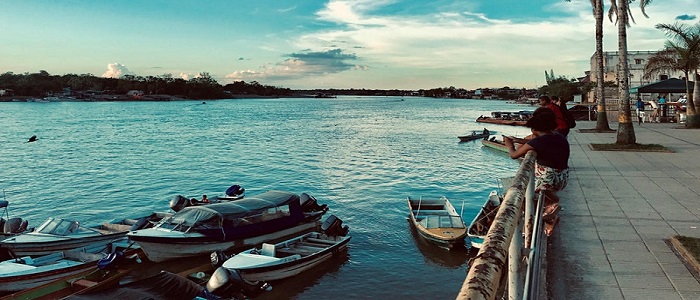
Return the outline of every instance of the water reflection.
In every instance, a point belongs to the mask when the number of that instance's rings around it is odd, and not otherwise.
[[[344,264],[348,262],[350,257],[348,249],[340,253],[319,265],[309,270],[292,277],[280,280],[270,282],[273,290],[262,294],[255,299],[291,299],[301,294],[308,289],[320,283],[322,278],[328,276],[335,276]]]

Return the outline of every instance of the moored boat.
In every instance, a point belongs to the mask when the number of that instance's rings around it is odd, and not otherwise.
[[[466,225],[461,217],[447,198],[444,196],[438,199],[412,199],[408,197],[409,220],[417,230],[420,236],[431,242],[432,242],[445,249],[451,249],[464,243],[464,239],[467,233]]]
[[[33,230],[28,227],[28,221],[21,218],[17,217],[10,218],[8,211],[9,202],[5,200],[0,200],[0,208],[4,208],[4,212],[0,216],[0,240],[26,232]],[[3,214],[5,217],[1,217]]]
[[[458,139],[459,137],[460,142],[466,142],[475,140],[480,139],[487,139],[491,134],[491,132],[485,128],[484,129],[481,133],[477,134],[476,131],[472,131],[472,135],[458,136]]]
[[[82,273],[88,270],[97,271],[98,261],[105,259],[109,255],[123,255],[126,250],[129,256],[140,253],[140,250],[127,243],[127,239],[124,237],[116,241],[110,242],[99,242],[83,247],[41,256],[26,256],[0,262],[0,292],[14,292],[34,288],[58,279],[63,279],[67,277]],[[28,299],[34,297],[27,296],[13,295],[12,299]],[[32,292],[27,295],[41,296],[42,292]],[[118,254],[117,251],[123,251]]]
[[[347,226],[342,227],[342,221],[333,215],[325,222],[321,232],[311,232],[274,244],[263,243],[261,247],[245,250],[226,260],[221,267],[229,271],[236,271],[245,281],[271,281],[283,279],[297,275],[313,268],[346,250],[351,237],[347,235]]]
[[[198,206],[187,207],[160,222],[151,228],[132,231],[127,234],[130,240],[137,242],[151,261],[158,262],[176,258],[207,254],[218,250],[241,249],[272,240],[282,238],[317,228],[321,217],[327,210],[327,205],[317,205],[312,197],[302,204],[300,195],[283,191],[269,191],[258,195],[234,201]]]
[[[78,221],[58,218],[49,218],[40,226],[34,231],[21,234],[0,241],[0,247],[4,248],[13,257],[44,255],[56,252],[68,250],[100,242],[106,243],[124,236],[130,231],[151,226],[157,221],[169,214],[165,213],[153,213],[142,217],[121,219],[89,227],[83,226]]]
[[[468,236],[471,246],[475,248],[481,248],[485,237],[495,217],[502,199],[502,198],[497,191],[491,191],[488,196],[486,201],[468,227]]]

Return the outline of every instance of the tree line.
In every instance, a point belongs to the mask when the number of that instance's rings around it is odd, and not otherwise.
[[[217,99],[230,98],[232,94],[251,94],[265,96],[281,96],[293,94],[290,89],[264,85],[255,81],[248,83],[241,81],[222,86],[206,72],[201,73],[197,76],[188,80],[173,77],[170,73],[158,76],[146,76],[124,75],[119,78],[109,78],[99,77],[92,74],[80,74],[52,75],[42,70],[36,73],[15,74],[11,72],[0,74],[0,89],[11,90],[14,95],[21,96],[44,97],[48,95],[57,95],[69,92],[99,91],[109,94],[125,94],[133,90],[141,91],[147,95],[157,95],[161,94],[172,95],[193,99]]]

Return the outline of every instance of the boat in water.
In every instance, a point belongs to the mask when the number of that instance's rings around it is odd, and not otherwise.
[[[134,218],[121,219],[93,226],[82,226],[79,221],[57,218],[49,218],[40,226],[33,231],[13,236],[0,241],[0,247],[4,249],[13,257],[33,256],[50,254],[56,252],[64,251],[97,243],[113,241],[125,236],[131,230],[150,227],[169,213],[151,213],[150,215]]]
[[[172,210],[176,212],[181,210],[186,207],[192,206],[205,205],[216,203],[239,200],[245,198],[245,189],[239,185],[235,184],[227,189],[223,196],[218,196],[213,199],[208,199],[206,195],[203,195],[201,200],[194,198],[190,198],[179,195],[175,196],[170,202],[169,206]]]
[[[8,208],[9,202],[5,200],[0,200],[0,208],[4,208],[4,213],[3,211],[4,218],[0,216],[0,241],[10,237],[26,232],[32,231],[32,229],[28,228],[28,221],[18,217],[9,218]]]
[[[477,134],[476,131],[472,131],[471,135],[459,136],[458,137],[461,143],[462,142],[466,142],[475,140],[480,139],[488,139],[488,138],[491,134],[491,132],[485,128],[482,132]]]
[[[454,207],[445,196],[437,199],[412,199],[408,196],[409,221],[416,229],[420,236],[442,248],[449,250],[459,245],[463,245],[467,232],[466,226],[460,214],[457,213]]]
[[[491,191],[488,196],[486,201],[481,208],[479,212],[471,222],[468,228],[468,237],[472,248],[481,248],[485,237],[498,211],[502,198],[497,191]]]
[[[237,272],[246,281],[273,281],[288,278],[309,270],[334,257],[346,250],[351,237],[347,236],[348,228],[342,225],[342,221],[332,214],[324,223],[321,232],[309,232],[281,242],[273,244],[263,243],[261,247],[249,249],[241,252],[226,260],[220,267],[233,272]],[[221,255],[220,251],[213,255]]]
[[[127,234],[130,240],[137,242],[151,261],[160,262],[172,259],[207,254],[220,250],[244,249],[262,243],[316,229],[320,224],[319,220],[328,209],[327,205],[318,205],[313,197],[306,196],[307,201],[303,202],[300,195],[284,191],[269,191],[261,194],[235,201],[187,207],[160,222],[151,228],[132,231]]]
[[[476,119],[476,122],[483,123],[487,123],[504,125],[519,126],[525,126],[527,121],[532,115],[533,111],[519,111],[517,112],[492,112],[490,117],[486,116],[481,116]]]
[[[123,237],[115,241],[98,242],[87,246],[40,256],[26,256],[0,262],[0,292],[15,292],[34,288],[55,280],[81,273],[87,270],[96,271],[99,261],[118,251],[123,255],[127,250],[129,256],[136,255],[141,251],[129,244],[127,238]],[[27,299],[18,295],[13,295],[13,299]],[[31,294],[40,295],[39,291]]]

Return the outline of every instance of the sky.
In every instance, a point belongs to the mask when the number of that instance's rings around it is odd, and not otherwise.
[[[545,84],[545,71],[569,78],[583,77],[590,68],[590,59],[595,50],[595,21],[589,0],[356,0],[203,0],[0,0],[0,73],[35,73],[44,70],[53,75],[78,74],[112,77],[127,75],[158,76],[166,74],[186,79],[194,78],[205,72],[222,85],[238,81],[295,89],[403,89],[412,90],[454,86],[467,89],[508,87],[517,88],[536,88]],[[700,0],[656,0],[645,8],[649,18],[643,17],[637,1],[630,6],[635,22],[628,30],[628,50],[661,50],[668,37],[654,27],[658,23],[672,24],[677,22],[693,25],[700,21]],[[604,51],[618,51],[617,26],[606,18],[604,30]],[[607,12],[609,1],[603,0]]]

